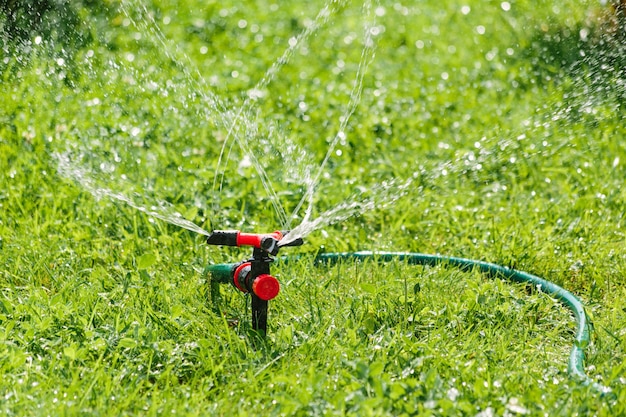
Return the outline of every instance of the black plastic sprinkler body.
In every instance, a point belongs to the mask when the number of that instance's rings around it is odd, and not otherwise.
[[[610,397],[614,395],[610,389],[592,380],[585,372],[584,367],[585,355],[584,350],[590,342],[591,334],[591,326],[582,302],[570,292],[549,281],[534,275],[521,271],[482,261],[447,256],[404,252],[364,252],[332,253],[319,254],[315,259],[315,264],[331,264],[346,260],[362,261],[368,259],[383,262],[398,260],[414,265],[450,265],[465,271],[476,269],[490,277],[499,278],[515,282],[530,284],[538,290],[552,296],[573,313],[576,323],[575,341],[572,347],[568,363],[569,376],[584,386],[590,386],[603,397]],[[245,273],[248,269],[246,262],[235,264],[220,264],[208,266],[206,270],[210,275],[212,283],[222,283],[231,282],[242,291],[252,292],[253,302],[253,328],[266,332],[267,318],[267,304],[255,307],[255,290],[250,283],[264,274],[269,275],[269,263],[273,261],[260,247],[262,238],[257,237],[253,239],[240,234],[238,240],[230,236],[230,242],[240,242],[229,246],[242,246],[243,242],[254,241],[255,253],[250,261],[250,274]],[[299,256],[275,258],[277,262],[286,263],[299,259]],[[301,239],[285,246],[294,246],[303,244]],[[239,279],[239,284],[234,282]]]
[[[241,292],[250,294],[251,298],[252,322],[252,329],[266,335],[267,328],[268,301],[276,297],[280,290],[280,285],[277,279],[270,274],[270,266],[274,259],[269,255],[276,256],[280,248],[278,243],[288,232],[277,231],[269,234],[259,234],[245,233],[235,230],[228,231],[213,231],[207,238],[207,243],[212,245],[231,246],[253,246],[253,254],[250,259],[234,264],[221,264],[208,267],[208,271],[211,275],[212,281],[223,283],[230,283]],[[301,238],[282,246],[298,246],[304,244]]]

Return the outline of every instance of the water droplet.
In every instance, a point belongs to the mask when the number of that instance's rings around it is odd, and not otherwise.
[[[468,15],[470,13],[471,9],[469,5],[465,5],[461,7],[461,13],[464,15]]]
[[[477,414],[476,413],[476,417],[494,417],[495,415],[494,409],[492,407],[488,407]]]
[[[511,397],[506,405],[506,409],[511,412],[517,414],[529,414],[529,410],[521,405],[516,397]]]
[[[589,34],[589,30],[588,28],[584,28],[579,31],[579,34],[581,41],[586,42],[588,39]],[[581,51],[581,52],[585,53],[582,51]]]
[[[450,400],[454,402],[460,395],[460,393],[458,389],[454,388],[450,388],[447,393],[447,396]]]
[[[580,260],[576,260],[570,267],[570,271],[576,272],[582,270],[584,266],[584,263]]]
[[[248,168],[252,166],[252,162],[250,157],[247,155],[246,155],[241,158],[241,159],[238,166],[240,170],[243,169]]]
[[[370,34],[373,36],[378,36],[383,31],[382,28],[384,27],[380,26],[375,26],[371,28],[370,29]]]
[[[502,2],[500,6],[501,6],[502,10],[506,11],[510,11],[511,7],[511,4],[507,1],[503,1],[505,2]]]

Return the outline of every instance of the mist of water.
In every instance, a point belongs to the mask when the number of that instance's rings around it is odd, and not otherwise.
[[[350,119],[360,102],[365,74],[374,57],[375,48],[374,29],[376,24],[370,3],[366,2],[363,7],[364,15],[363,36],[361,56],[346,108],[340,118],[339,128],[330,144],[323,160],[317,168],[312,165],[305,169],[306,174],[301,179],[306,189],[291,216],[287,215],[262,162],[250,145],[257,133],[257,122],[250,117],[254,102],[253,95],[248,95],[238,109],[228,107],[223,99],[213,92],[192,60],[163,34],[153,16],[139,0],[124,0],[119,7],[132,24],[162,51],[165,56],[175,63],[184,76],[185,84],[201,101],[205,118],[214,122],[227,132],[220,153],[214,178],[214,189],[222,190],[224,172],[219,170],[225,159],[229,159],[233,142],[242,150],[245,159],[254,167],[283,228],[290,228],[301,208],[306,207],[305,215],[301,226],[294,229],[302,237],[320,227],[375,208],[373,201],[356,201],[360,196],[353,196],[353,200],[326,211],[313,220],[315,194],[326,166],[339,142],[346,139],[346,132]],[[74,180],[98,198],[104,197],[123,202],[151,216],[201,234],[209,233],[186,219],[168,204],[163,202],[147,205],[138,202],[140,199],[110,188],[96,181],[98,174],[80,163],[83,158],[70,150],[55,155],[59,163],[59,173]],[[252,91],[262,91],[274,80],[282,68],[290,62],[296,50],[329,21],[346,2],[328,1],[301,33],[290,40],[289,45],[255,85]],[[283,139],[282,147],[295,150],[299,146]],[[313,159],[305,154],[299,161],[284,161],[295,164],[307,160],[308,164]],[[387,188],[378,198],[380,205],[389,192]],[[88,144],[82,152],[90,152]],[[217,205],[214,210],[219,211]]]
[[[348,124],[357,107],[361,100],[361,96],[363,89],[363,80],[369,66],[374,58],[375,48],[375,43],[372,35],[373,29],[376,25],[376,20],[372,17],[371,5],[367,2],[364,6],[366,19],[365,21],[363,37],[364,41],[356,76],[350,95],[347,107],[340,119],[340,126],[329,146],[326,154],[315,175],[308,180],[306,191],[302,198],[291,215],[291,219],[295,219],[304,204],[308,202],[308,207],[303,222],[311,225],[315,223],[310,221],[310,216],[313,208],[315,192],[319,184],[320,179],[329,160],[333,154],[339,142],[346,139],[346,132]],[[362,205],[363,209],[366,210],[366,205]],[[305,231],[304,227],[299,230]],[[303,237],[306,235],[301,233],[303,235],[298,237]]]
[[[288,171],[296,166],[300,173],[297,184],[304,189],[292,212],[288,215],[274,184],[275,179],[268,173],[257,143],[260,126],[265,122],[261,116],[254,117],[256,92],[267,89],[278,76],[282,68],[290,64],[297,50],[305,44],[329,22],[347,2],[328,0],[304,29],[291,40],[286,48],[273,62],[238,106],[227,104],[229,97],[218,96],[206,80],[210,74],[202,74],[195,63],[173,42],[164,35],[154,17],[140,0],[123,0],[121,4],[122,11],[147,40],[157,45],[164,55],[175,64],[183,76],[183,85],[201,101],[199,116],[219,127],[224,133],[216,170],[211,176],[213,190],[218,194],[223,191],[226,167],[235,146],[240,149],[245,163],[253,167],[282,227],[293,229],[283,245],[323,227],[371,210],[382,208],[401,197],[411,181],[392,181],[371,187],[367,195],[359,193],[349,196],[345,202],[325,210],[317,210],[316,201],[331,159],[336,153],[337,147],[347,139],[351,120],[361,102],[364,80],[376,53],[376,16],[369,1],[364,3],[362,16],[361,53],[345,108],[338,117],[338,127],[328,144],[323,159],[316,164],[315,159],[304,147],[270,129],[271,135],[266,140],[280,145],[285,154],[283,170]],[[56,154],[61,174],[74,180],[98,198],[104,197],[123,202],[151,216],[204,235],[209,233],[186,219],[166,203],[145,204],[138,198],[108,186],[105,181],[95,181],[100,174],[87,168],[72,151]],[[500,157],[494,150],[486,147],[483,138],[477,138],[475,149],[458,150],[452,158],[443,162],[439,161],[429,166],[424,162],[416,169],[426,173],[431,180],[456,173],[476,173],[483,170],[483,166]],[[491,148],[524,148],[524,152],[545,152],[541,144],[524,147],[523,140],[556,120],[568,118],[572,107],[569,103],[555,103],[554,107],[529,116],[527,124],[513,128],[508,127],[504,138]],[[594,84],[578,78],[581,87],[570,96],[570,102],[578,102],[581,112],[593,114],[602,103],[597,91],[587,94]],[[517,160],[534,156],[528,153],[518,155]],[[513,165],[516,156],[509,153],[507,157]],[[617,74],[615,79],[623,86],[623,78]],[[217,216],[220,207],[217,202],[213,209]],[[187,105],[184,98],[178,98],[180,105]],[[90,151],[87,143],[83,152]]]
[[[177,65],[184,74],[193,91],[201,97],[206,104],[207,119],[214,119],[227,131],[218,159],[212,188],[218,191],[223,188],[224,174],[222,167],[224,158],[229,159],[232,140],[239,146],[246,159],[255,169],[282,226],[290,227],[290,220],[263,165],[249,144],[256,138],[257,124],[249,115],[254,102],[253,98],[256,94],[249,94],[238,109],[227,107],[222,99],[213,92],[192,60],[163,34],[153,16],[139,0],[123,0],[121,4],[121,9],[134,26],[143,32],[149,34],[149,39],[158,44],[165,55]],[[298,35],[291,39],[286,49],[273,63],[250,91],[262,91],[273,81],[282,68],[290,62],[296,50],[327,23],[339,9],[345,5],[346,1],[336,1],[328,0],[313,20]],[[213,209],[219,211],[217,202]],[[140,19],[134,17],[139,11]]]
[[[67,153],[56,153],[52,155],[58,161],[58,171],[61,176],[71,179],[78,183],[87,191],[97,198],[106,198],[124,203],[150,216],[197,233],[208,236],[210,233],[194,223],[184,218],[182,214],[175,210],[173,206],[165,202],[157,202],[156,205],[148,206],[137,203],[137,201],[126,194],[120,192],[116,192],[108,188],[98,186],[93,173],[73,162]]]
[[[242,120],[244,115],[249,111],[252,104],[254,95],[248,95],[238,111],[229,130],[220,152],[214,182],[214,189],[222,189],[224,177],[223,171],[219,180],[220,168],[230,138],[233,137],[241,148],[244,154],[251,162],[259,174],[262,183],[271,200],[275,210],[284,227],[290,228],[290,221],[276,193],[269,177],[256,155],[251,149],[247,141],[243,139],[238,133],[241,125],[250,126],[249,122]],[[283,53],[271,66],[251,91],[260,91],[267,87],[274,79],[282,67],[289,63],[295,51],[327,22],[345,2],[340,1],[326,3],[311,24],[306,27],[299,35],[290,41],[289,46]],[[249,138],[247,134],[244,138]]]
[[[311,233],[324,227],[330,225],[343,221],[351,217],[363,214],[368,211],[387,208],[399,199],[404,196],[414,180],[410,178],[403,181],[394,180],[384,181],[368,192],[352,195],[343,203],[341,203],[315,216],[310,212],[315,205],[310,204],[304,219],[295,227],[279,242],[279,246],[284,246],[300,238],[304,238]]]

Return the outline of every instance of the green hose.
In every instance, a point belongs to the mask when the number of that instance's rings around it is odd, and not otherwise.
[[[585,357],[584,350],[589,345],[591,332],[589,321],[583,305],[578,298],[568,291],[553,283],[534,275],[521,271],[482,261],[446,256],[416,253],[398,252],[380,252],[362,251],[360,252],[334,253],[319,254],[315,259],[316,263],[332,264],[344,260],[355,260],[359,261],[370,259],[385,262],[396,260],[403,261],[413,265],[450,265],[465,271],[476,269],[490,277],[502,278],[510,281],[529,284],[541,291],[554,297],[573,313],[577,326],[574,343],[569,357],[568,370],[570,377],[584,386],[589,386],[603,396],[611,395],[611,389],[594,381],[585,373],[584,366]],[[212,275],[212,279],[221,282],[225,282],[228,271],[232,271],[232,264],[222,264],[209,266],[208,270]],[[299,258],[287,256],[275,260],[284,263]]]

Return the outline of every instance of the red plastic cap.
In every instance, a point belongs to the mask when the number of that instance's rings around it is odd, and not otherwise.
[[[283,238],[283,234],[279,231],[268,234],[245,233],[237,231],[236,240],[236,246],[250,246],[258,248],[261,248],[261,244],[264,238],[269,236],[279,241]]]
[[[252,290],[257,296],[263,300],[270,300],[276,297],[280,290],[280,285],[277,279],[270,275],[266,274],[262,274],[257,277],[254,281],[252,285]]]

